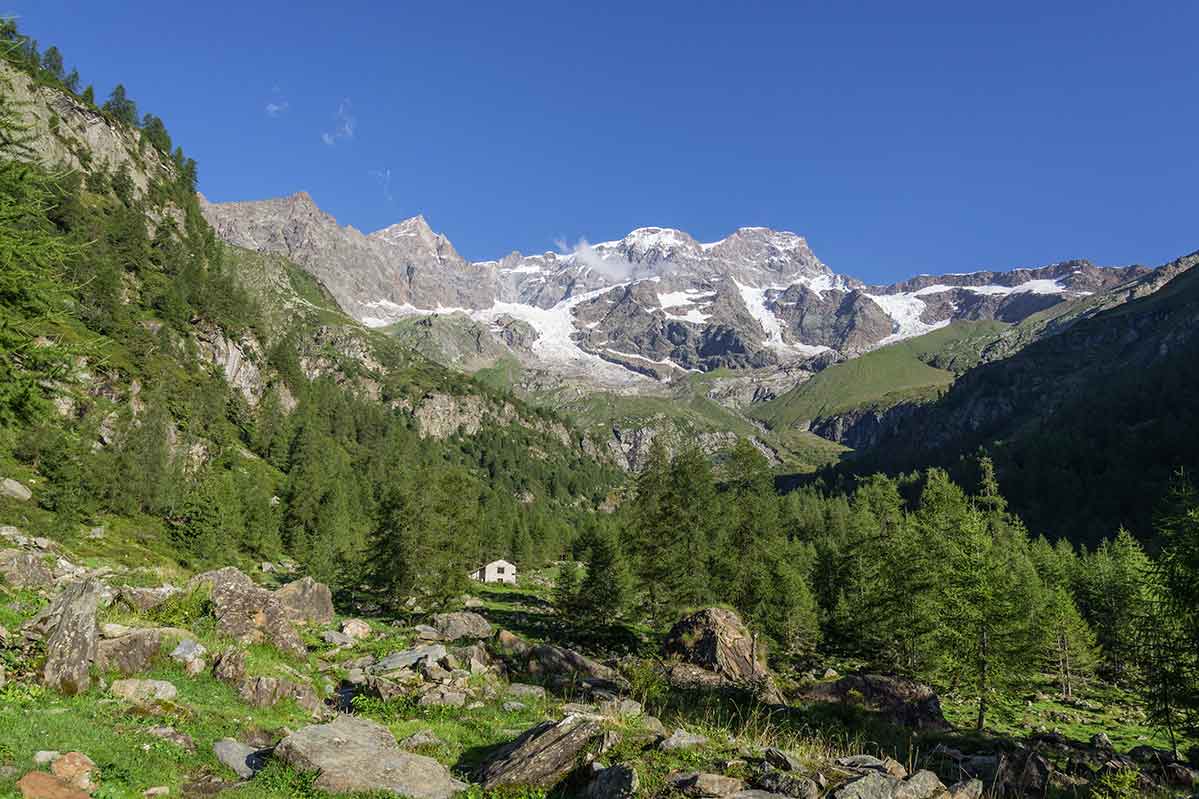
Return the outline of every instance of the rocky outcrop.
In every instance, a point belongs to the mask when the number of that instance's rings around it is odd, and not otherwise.
[[[306,650],[292,623],[293,613],[273,593],[255,585],[247,575],[232,567],[198,575],[189,582],[189,589],[206,586],[210,592],[219,631],[243,643],[270,643],[282,651],[300,657],[306,655]]]
[[[251,407],[256,406],[266,388],[260,365],[266,362],[261,347],[253,336],[247,335],[237,341],[230,340],[216,324],[202,323],[195,326],[193,335],[201,358],[220,370],[231,387],[239,392]]]
[[[87,578],[70,585],[44,610],[24,625],[23,630],[30,637],[45,640],[46,657],[42,672],[44,684],[64,694],[76,694],[86,691],[91,683],[89,670],[98,653],[98,635],[97,614],[103,587],[98,579]]]
[[[781,698],[768,670],[762,662],[756,649],[756,639],[748,630],[735,612],[722,608],[707,608],[681,620],[673,626],[663,643],[663,656],[698,667],[716,676],[722,682],[758,691],[767,701],[780,702]]]
[[[480,767],[477,777],[484,790],[493,790],[503,786],[525,786],[537,788],[552,788],[571,772],[588,764],[594,756],[594,748],[603,732],[601,724],[597,720],[578,716],[569,716],[558,722],[545,722],[532,728],[493,755]]]
[[[162,643],[162,634],[156,629],[151,628],[131,632],[125,635],[113,638],[105,638],[98,643],[95,665],[103,671],[112,670],[127,676],[145,671],[160,652]]]
[[[327,624],[333,622],[334,610],[331,591],[328,586],[309,577],[305,577],[285,585],[274,592],[274,597],[282,604],[290,618],[296,622],[316,624]]]
[[[549,644],[531,644],[507,631],[500,631],[494,643],[499,655],[507,661],[512,671],[533,676],[557,690],[578,690],[586,692],[620,693],[627,690],[629,684],[615,669],[600,663],[574,650]]]
[[[41,557],[35,553],[11,549],[0,550],[0,576],[8,585],[18,588],[47,588],[54,584],[54,575],[44,564]]]
[[[490,638],[493,633],[493,629],[490,623],[479,614],[471,612],[441,613],[432,617],[432,625],[437,631],[440,638],[446,641],[456,641],[462,639],[481,639]]]
[[[285,737],[274,750],[274,757],[300,771],[318,773],[314,787],[334,793],[386,791],[418,799],[446,799],[466,787],[452,778],[444,766],[431,758],[403,751],[392,734],[380,724],[361,718],[344,715],[327,724],[307,727]]]

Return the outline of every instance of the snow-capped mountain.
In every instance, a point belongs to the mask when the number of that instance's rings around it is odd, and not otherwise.
[[[515,323],[525,326],[518,355],[537,365],[613,382],[676,376],[691,371],[764,367],[819,357],[846,358],[884,344],[925,333],[959,319],[997,319],[1013,323],[1050,306],[1105,289],[1148,271],[1137,267],[1107,269],[1079,260],[1031,269],[919,277],[889,286],[871,286],[833,271],[817,258],[801,235],[759,227],[742,227],[717,242],[701,243],[683,231],[656,227],[638,228],[619,240],[577,245],[572,251],[526,255],[514,252],[496,261],[468,262],[419,215],[368,235],[339,224],[302,192],[291,197],[253,202],[202,204],[205,215],[223,240],[251,249],[285,254],[322,280],[346,311],[366,324],[381,327],[418,314],[462,313],[506,337]]]

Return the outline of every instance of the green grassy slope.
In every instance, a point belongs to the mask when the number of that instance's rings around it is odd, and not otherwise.
[[[1007,326],[1002,322],[983,321],[979,322],[958,322],[925,335],[896,343],[829,367],[786,394],[751,409],[749,414],[776,429],[790,427],[800,422],[869,405],[890,406],[905,401],[921,401],[933,398],[953,382],[955,376],[976,364],[983,344],[991,340]]]

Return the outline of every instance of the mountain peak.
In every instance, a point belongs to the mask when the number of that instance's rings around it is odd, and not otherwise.
[[[433,231],[421,213],[369,234],[369,238],[391,243],[395,243],[415,238],[430,244],[434,244],[440,236]]]

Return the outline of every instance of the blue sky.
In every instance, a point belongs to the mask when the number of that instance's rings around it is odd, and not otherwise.
[[[6,8],[44,46],[56,43],[102,98],[120,80],[143,111],[156,112],[200,167],[200,188],[213,200],[255,199],[306,190],[339,221],[368,231],[420,212],[470,259],[554,249],[555,239],[603,241],[644,225],[678,226],[706,242],[743,225],[763,225],[800,232],[833,269],[876,282],[917,274],[1035,265],[1078,256],[1109,264],[1162,262],[1199,248],[1199,65],[1193,53],[1199,2],[918,3],[822,2],[505,3],[85,2],[11,0]]]

